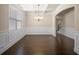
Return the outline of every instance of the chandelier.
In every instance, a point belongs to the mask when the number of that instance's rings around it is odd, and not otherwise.
[[[44,18],[42,17],[44,16],[40,16],[39,13],[40,9],[39,11],[40,4],[38,4],[37,7],[38,8],[37,12],[37,16],[34,17],[34,19],[37,19],[35,20],[39,21]]]

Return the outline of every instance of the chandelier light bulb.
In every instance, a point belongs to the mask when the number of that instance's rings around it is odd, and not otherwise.
[[[33,18],[36,19],[40,19],[40,20],[44,18],[41,16],[37,16]]]

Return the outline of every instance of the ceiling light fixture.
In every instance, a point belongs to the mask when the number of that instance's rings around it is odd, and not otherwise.
[[[37,5],[38,10],[37,13],[38,13],[37,16],[34,17],[35,20],[36,18],[39,22],[42,18],[43,20],[43,17],[39,15],[39,11],[41,10],[39,10],[40,4]]]

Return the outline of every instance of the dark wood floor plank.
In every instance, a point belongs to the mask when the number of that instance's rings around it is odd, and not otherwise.
[[[5,55],[75,55],[74,51],[73,53],[74,44],[74,40],[59,34],[58,35],[59,37],[56,37],[56,38],[51,35],[27,35],[24,37],[14,45],[2,54]],[[60,39],[58,38],[60,37]]]

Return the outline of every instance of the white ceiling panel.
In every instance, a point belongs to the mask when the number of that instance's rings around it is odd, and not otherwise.
[[[38,11],[38,4],[23,4],[21,5],[24,11]],[[48,5],[46,4],[40,4],[39,9],[39,11],[45,11]]]

